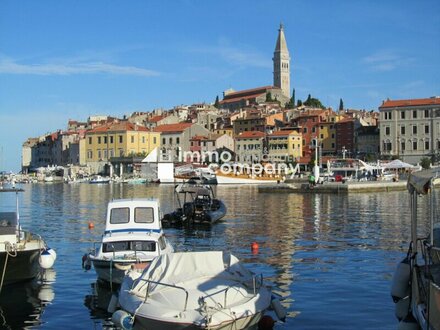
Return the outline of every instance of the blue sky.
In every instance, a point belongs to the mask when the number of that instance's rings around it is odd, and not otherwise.
[[[120,116],[136,111],[149,111],[155,108],[170,108],[175,105],[202,102],[212,102],[228,88],[239,90],[272,84],[272,58],[279,26],[283,22],[291,59],[291,85],[295,88],[297,98],[304,100],[309,93],[321,100],[324,105],[337,108],[341,97],[346,107],[359,109],[376,110],[384,99],[421,98],[440,94],[440,0],[411,1],[353,0],[294,1],[286,0],[212,1],[208,0],[164,1],[93,1],[87,0],[22,1],[0,0],[0,170],[19,171],[21,161],[21,145],[27,138],[66,128],[67,119],[86,120],[89,115],[111,115]]]

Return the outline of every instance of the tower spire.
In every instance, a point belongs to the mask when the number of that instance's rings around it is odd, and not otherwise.
[[[290,57],[284,33],[284,26],[281,21],[279,30],[278,36],[275,48],[273,60],[274,66],[274,72],[273,70],[274,78],[274,86],[281,88],[285,96],[290,97]]]

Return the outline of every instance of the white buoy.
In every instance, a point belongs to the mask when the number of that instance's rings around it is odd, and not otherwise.
[[[287,314],[285,309],[281,304],[280,300],[277,298],[273,298],[271,301],[271,305],[275,312],[279,320],[280,320],[283,322],[285,322],[286,316]]]
[[[410,279],[410,275],[411,269],[408,257],[404,258],[398,265],[393,277],[392,282],[391,295],[394,301],[395,302],[409,295],[410,291],[409,281]]]
[[[112,294],[112,296],[110,300],[109,304],[107,308],[107,312],[110,313],[114,313],[116,310],[118,303],[118,297],[114,294]]]
[[[55,261],[52,255],[46,250],[44,250],[41,254],[39,258],[39,262],[40,266],[44,269],[48,269],[52,267]]]
[[[133,326],[133,320],[131,315],[125,311],[123,310],[118,310],[112,314],[112,321],[115,325],[120,327],[125,330],[131,330]]]
[[[411,300],[409,296],[406,296],[398,301],[395,305],[395,314],[398,320],[400,321],[403,319],[405,319],[409,312],[410,302]]]
[[[47,250],[49,253],[50,254],[51,254],[54,260],[55,261],[56,261],[57,255],[54,249],[50,248],[47,248]]]

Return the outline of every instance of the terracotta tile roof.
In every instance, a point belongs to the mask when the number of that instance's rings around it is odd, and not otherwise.
[[[154,116],[146,121],[148,121],[148,122],[152,123],[156,123],[166,117],[162,115],[156,115],[158,116]]]
[[[379,109],[386,108],[398,107],[413,106],[434,105],[440,105],[440,97],[433,97],[429,98],[418,99],[396,100],[387,100],[383,102]]]
[[[293,130],[282,130],[280,131],[276,131],[271,134],[267,135],[270,137],[275,136],[273,137],[278,136],[287,136],[293,133],[298,133],[297,131]]]
[[[269,85],[267,86],[259,87],[251,89],[243,90],[230,93],[229,94],[225,96],[225,99],[229,97],[236,97],[242,94],[252,93],[251,94],[265,93],[267,89],[273,89],[274,87]]]
[[[265,137],[266,134],[260,131],[245,131],[236,137],[237,139],[248,138],[260,138]]]
[[[247,96],[240,96],[233,98],[229,98],[219,101],[220,104],[224,104],[229,103],[236,102],[241,100],[245,100],[257,98],[257,97],[265,95],[267,93],[263,92],[265,93],[252,94]],[[230,95],[226,96],[229,97],[229,96]]]
[[[92,129],[87,131],[89,133],[103,133],[111,131],[149,131],[146,127],[137,125],[127,121],[113,121],[115,122],[110,122],[103,125],[98,126]]]
[[[346,123],[354,122],[354,119],[352,118],[344,118],[336,122],[333,123],[336,125]],[[321,124],[320,122],[319,124]]]
[[[193,123],[177,123],[175,124],[168,124],[157,126],[154,130],[155,132],[168,133],[178,133],[182,132],[187,128],[193,125]]]

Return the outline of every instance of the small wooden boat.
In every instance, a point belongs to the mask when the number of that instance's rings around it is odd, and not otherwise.
[[[165,223],[173,225],[194,224],[212,224],[225,216],[227,209],[224,203],[215,197],[212,187],[208,185],[179,184],[175,188],[175,193],[179,204],[177,209],[171,213],[165,215],[162,220]]]

